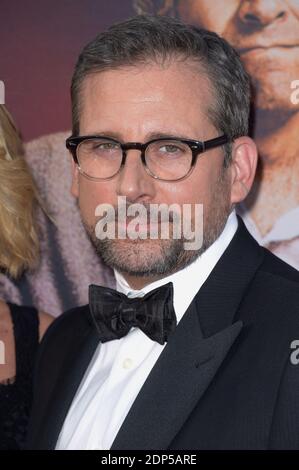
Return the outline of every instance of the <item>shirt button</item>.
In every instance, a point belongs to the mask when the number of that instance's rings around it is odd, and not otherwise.
[[[133,360],[131,358],[127,358],[123,361],[123,365],[122,363],[124,369],[129,369],[131,368],[133,364]]]

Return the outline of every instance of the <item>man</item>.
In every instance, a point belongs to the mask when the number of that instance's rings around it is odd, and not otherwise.
[[[40,262],[35,269],[27,272],[16,280],[0,272],[0,297],[9,302],[21,305],[34,305],[38,310],[49,312],[54,316],[58,316],[64,311],[78,305],[82,305],[88,301],[88,284],[97,283],[113,287],[115,283],[113,273],[99,261],[81,222],[80,213],[75,200],[70,194],[71,178],[71,161],[67,158],[68,152],[65,146],[65,140],[69,133],[60,132],[35,139],[25,145],[25,159],[36,182],[40,196],[46,209],[46,213],[40,210],[36,212],[40,241]],[[73,254],[78,252],[82,253],[79,258]]]
[[[98,286],[90,286],[90,305],[75,309],[61,316],[47,334],[40,351],[28,447],[35,449],[158,449],[295,448],[299,446],[299,420],[297,403],[298,373],[291,347],[299,334],[298,310],[299,306],[298,273],[255,242],[233,210],[235,205],[246,197],[254,179],[257,157],[255,144],[248,136],[249,80],[235,51],[214,33],[188,26],[172,18],[139,16],[111,27],[84,48],[77,63],[72,82],[73,136],[66,141],[74,159],[72,192],[78,199],[84,224],[100,256],[115,272],[118,292]],[[196,226],[196,205],[203,205],[203,236],[201,245],[195,249],[186,249],[186,235],[175,238],[175,215],[170,219],[171,237],[164,239],[161,235],[165,220],[161,217],[154,225],[159,226],[159,237],[145,237],[151,229],[146,221],[140,224],[140,238],[131,237],[132,208],[138,204],[150,215],[154,204],[176,205],[176,211],[190,203],[192,227]],[[106,212],[115,207],[115,216],[107,219],[107,233],[116,221],[117,237],[103,237],[100,228],[103,205]],[[125,198],[129,216],[121,220],[118,198]]]
[[[299,167],[299,146],[297,137],[299,124],[299,104],[293,84],[299,77],[299,0],[229,0],[213,2],[206,0],[150,1],[136,0],[137,11],[149,11],[176,16],[187,22],[215,31],[229,41],[238,51],[245,67],[253,81],[255,114],[252,131],[260,154],[259,165],[253,189],[245,202],[238,207],[238,211],[242,216],[249,230],[259,243],[266,247],[293,266],[299,269],[299,187],[298,183]]]

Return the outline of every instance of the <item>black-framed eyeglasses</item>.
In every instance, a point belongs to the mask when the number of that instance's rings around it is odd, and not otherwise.
[[[125,164],[127,155],[127,151],[133,149],[141,152],[141,159],[147,173],[154,178],[165,181],[178,181],[189,176],[195,165],[198,156],[208,150],[214,148],[221,146],[229,142],[228,136],[224,135],[205,141],[187,140],[169,137],[165,137],[151,140],[145,143],[134,142],[122,143],[109,137],[94,135],[89,136],[69,137],[66,141],[66,146],[70,151],[76,164],[81,174],[90,179],[96,181],[101,181],[110,180],[119,173],[121,169]]]

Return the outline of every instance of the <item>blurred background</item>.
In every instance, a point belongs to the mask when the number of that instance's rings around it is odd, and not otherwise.
[[[17,282],[0,273],[0,297],[18,303],[32,305],[55,315],[73,306],[87,302],[88,284],[95,283],[113,286],[114,280],[111,272],[100,263],[81,225],[78,207],[69,192],[71,180],[70,158],[65,148],[65,140],[71,129],[70,83],[74,65],[83,46],[111,24],[125,19],[137,13],[164,14],[180,18],[186,22],[215,31],[229,41],[237,50],[252,81],[252,97],[251,136],[255,139],[259,152],[259,165],[254,185],[249,197],[237,208],[249,230],[259,243],[299,270],[299,103],[291,99],[293,92],[292,83],[299,78],[299,0],[58,0],[25,0],[1,0],[0,57],[0,79],[5,83],[5,103],[14,117],[26,144],[26,158],[52,219],[40,215],[42,257],[38,271],[27,273]]]

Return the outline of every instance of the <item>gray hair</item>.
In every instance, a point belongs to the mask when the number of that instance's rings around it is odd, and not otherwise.
[[[201,73],[205,73],[211,85],[211,89],[214,99],[208,111],[209,118],[217,130],[221,133],[226,134],[231,142],[238,137],[248,134],[250,103],[250,85],[249,78],[236,51],[230,46],[228,42],[213,32],[197,27],[185,24],[178,19],[165,16],[139,15],[114,25],[106,31],[101,33],[83,49],[78,59],[73,76],[71,88],[72,106],[73,135],[79,135],[80,92],[83,81],[88,75],[106,70],[116,69],[125,66],[133,66],[174,59],[198,63]],[[231,157],[231,144],[225,144],[225,167],[229,164]]]

